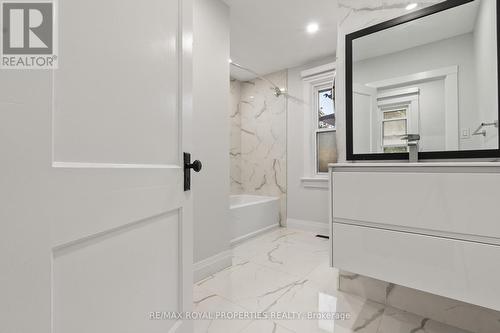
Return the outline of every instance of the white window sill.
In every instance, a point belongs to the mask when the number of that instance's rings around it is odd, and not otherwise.
[[[316,177],[305,177],[301,178],[301,182],[303,187],[308,188],[315,188],[328,189],[328,180],[329,180],[327,176],[323,177],[320,176]]]

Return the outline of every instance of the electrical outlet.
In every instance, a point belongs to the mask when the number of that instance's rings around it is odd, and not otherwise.
[[[463,128],[461,131],[461,138],[463,139],[467,139],[471,137],[471,132],[470,128]]]

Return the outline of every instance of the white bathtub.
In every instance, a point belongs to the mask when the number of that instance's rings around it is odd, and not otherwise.
[[[251,195],[232,195],[230,198],[230,208],[232,219],[231,227],[232,237],[231,244],[233,245],[279,226],[279,220],[280,202],[278,197],[271,197]]]

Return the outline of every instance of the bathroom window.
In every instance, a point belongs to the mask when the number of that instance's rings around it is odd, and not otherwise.
[[[330,82],[330,83],[315,87],[314,92],[315,108],[316,120],[314,124],[315,155],[316,173],[319,174],[328,172],[328,164],[336,162],[337,158],[336,143],[336,128],[335,97],[334,84]]]
[[[407,152],[407,142],[402,139],[408,132],[408,109],[405,107],[397,107],[388,109],[382,110],[382,144],[384,153],[390,153]]]
[[[337,162],[336,131],[335,88],[335,63],[328,63],[315,67],[306,69],[301,72],[303,92],[307,92],[304,96],[304,102],[299,104],[304,105],[303,131],[302,142],[306,143],[303,148],[304,154],[303,177],[301,177],[301,183],[303,187],[312,188],[328,188],[328,164]],[[297,147],[297,149],[302,149],[302,147]],[[290,133],[291,136],[296,133]]]

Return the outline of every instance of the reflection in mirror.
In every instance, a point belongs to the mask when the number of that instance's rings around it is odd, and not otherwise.
[[[336,148],[336,134],[335,130],[336,122],[334,92],[334,83],[333,86],[327,85],[323,88],[317,90],[317,120],[316,139],[317,173],[324,173],[328,172],[328,164],[337,162]]]
[[[499,149],[498,124],[497,34],[496,19],[496,0],[477,0],[356,38],[352,40],[352,148],[354,154],[403,153],[408,151],[408,145],[404,138],[409,134],[420,134],[419,151],[425,152]]]

